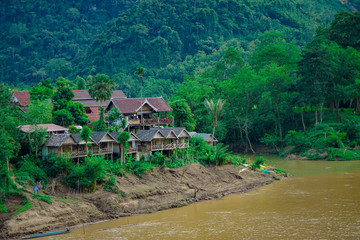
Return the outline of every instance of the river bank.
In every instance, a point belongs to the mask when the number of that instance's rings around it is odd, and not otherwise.
[[[19,196],[15,196],[10,199],[7,204],[9,212],[0,214],[2,224],[0,238],[13,238],[35,233],[45,232],[60,229],[127,216],[155,212],[161,210],[183,206],[198,201],[214,199],[219,199],[227,194],[246,192],[261,186],[272,183],[275,179],[275,174],[265,174],[247,169],[243,170],[236,169],[231,165],[216,167],[205,167],[200,164],[196,163],[181,168],[173,169],[156,168],[151,172],[143,174],[142,178],[131,175],[116,179],[119,190],[117,194],[103,190],[103,186],[99,185],[97,192],[85,194],[78,194],[56,182],[44,190],[42,194],[53,196],[51,204],[29,197],[32,204],[31,208],[15,216],[11,210],[23,199]]]

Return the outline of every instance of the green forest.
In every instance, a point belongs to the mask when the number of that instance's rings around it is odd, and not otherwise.
[[[60,82],[73,81],[75,90],[85,87],[82,79],[89,81],[97,74],[107,74],[128,97],[140,97],[140,78],[135,72],[140,65],[144,68],[142,94],[146,97],[163,96],[172,106],[177,125],[186,127],[191,131],[214,133],[216,137],[238,151],[254,152],[257,144],[265,144],[275,151],[282,154],[301,153],[312,159],[322,158],[339,159],[338,149],[346,149],[346,158],[359,158],[356,150],[359,143],[360,123],[358,118],[360,78],[359,48],[359,1],[349,1],[345,4],[340,1],[284,1],[210,0],[162,1],[158,0],[130,1],[115,0],[106,2],[92,1],[1,1],[1,16],[0,81],[12,89],[37,91],[39,87],[58,88]],[[67,106],[70,115],[80,124],[86,121],[79,110],[80,106]],[[58,111],[47,103],[42,103],[49,109],[47,119],[51,120],[51,112]]]

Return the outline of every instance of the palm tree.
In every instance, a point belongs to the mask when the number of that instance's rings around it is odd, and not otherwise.
[[[136,71],[135,74],[139,76],[140,80],[140,92],[141,104],[142,102],[142,90],[143,74],[145,73],[145,69],[144,68],[139,66]],[[141,107],[141,122],[143,122],[142,109]],[[144,125],[143,128],[144,130]]]
[[[218,99],[217,103],[215,104],[211,98],[210,101],[206,99],[204,102],[204,104],[207,109],[213,120],[213,137],[215,137],[215,130],[217,126],[218,119],[221,115],[221,113],[224,107],[224,105],[226,101],[221,99]],[[213,143],[214,145],[214,142]]]
[[[88,155],[88,142],[91,141],[91,137],[90,139],[91,133],[91,129],[89,127],[85,126],[82,129],[82,130],[80,134],[80,138],[85,141],[85,147],[86,155]]]
[[[139,76],[140,80],[140,96],[142,99],[142,90],[143,74],[145,73],[145,69],[144,68],[139,66],[136,71],[135,74]]]
[[[102,110],[102,103],[106,100],[110,99],[112,96],[113,91],[116,89],[117,85],[114,81],[114,80],[110,79],[108,75],[102,74],[97,74],[95,77],[89,78],[89,82],[88,80],[86,84],[87,85],[90,96],[98,101],[100,101],[100,107]]]

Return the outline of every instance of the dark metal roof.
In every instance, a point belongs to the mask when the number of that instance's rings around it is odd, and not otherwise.
[[[151,141],[158,132],[162,135],[164,136],[160,131],[159,129],[150,129],[148,130],[138,130],[138,133],[137,131],[136,136],[143,142],[147,142]]]
[[[82,141],[84,140],[81,139],[81,135],[78,133],[72,133],[71,135],[77,144],[78,144]],[[90,136],[90,141],[87,143],[90,143],[94,142],[92,138]]]
[[[153,129],[158,130],[163,134],[165,138],[169,138],[170,133],[173,132],[176,137],[178,137],[178,136],[173,130],[173,129],[166,127],[168,128],[150,128]]]
[[[109,132],[92,132],[91,134],[91,138],[94,142],[98,144],[105,135],[107,134],[112,138],[113,138],[114,141],[116,141],[114,137],[110,134],[107,133]]]
[[[202,133],[190,132],[190,135],[194,137],[199,137],[203,138],[206,142],[218,142],[218,140],[214,137],[212,141],[211,137],[212,139],[212,134],[206,133]]]
[[[72,136],[69,134],[55,134],[53,135],[52,135],[50,139],[46,142],[45,146],[48,147],[58,147],[62,146],[63,142],[70,137]]]

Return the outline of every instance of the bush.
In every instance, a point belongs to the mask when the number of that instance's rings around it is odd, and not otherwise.
[[[71,167],[69,173],[63,181],[67,185],[75,189],[84,190],[89,190],[87,191],[95,190],[96,182],[101,182],[105,178],[106,172],[106,167],[107,165],[103,157],[87,157],[85,160],[85,164],[81,166],[77,167]]]
[[[50,153],[42,162],[42,167],[48,177],[53,178],[54,178],[62,174],[66,174],[73,166],[71,162],[66,157],[60,156],[55,156],[51,154]]]
[[[5,205],[6,204],[0,204],[0,213],[7,213],[7,209]]]
[[[24,160],[17,163],[17,170],[15,170],[16,178],[17,176],[16,180],[19,184],[23,186],[28,183],[33,184],[31,185],[36,185],[36,183],[41,181],[44,185],[46,184],[47,180],[47,176],[43,169],[36,165],[33,160],[25,156]]]
[[[261,164],[262,165],[265,163],[266,159],[262,157],[257,157],[259,158],[256,158],[255,162],[252,164],[251,165],[252,168],[256,168],[259,169]]]
[[[118,188],[116,185],[116,180],[114,176],[110,176],[109,180],[106,183],[104,187],[104,189],[110,192],[112,192],[117,193],[119,189]]]
[[[126,171],[135,175],[139,178],[141,178],[141,175],[146,171],[148,172],[152,170],[153,168],[153,166],[148,162],[137,161],[135,162],[129,162],[125,164],[125,167]]]

